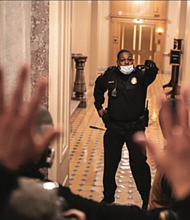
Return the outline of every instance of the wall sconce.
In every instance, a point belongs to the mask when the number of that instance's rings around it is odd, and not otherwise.
[[[134,21],[133,19],[134,23],[142,23],[142,19],[134,19]]]
[[[161,39],[162,37],[161,36],[163,32],[163,30],[160,26],[159,28],[157,28],[158,37],[157,44],[157,51],[160,51],[161,43]]]
[[[157,30],[157,32],[160,36],[163,32],[163,29],[159,27]]]

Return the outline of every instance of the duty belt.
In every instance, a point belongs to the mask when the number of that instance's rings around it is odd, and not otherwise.
[[[142,125],[142,121],[139,117],[136,121],[122,122],[112,122],[118,126],[125,128],[128,132],[129,131],[133,129],[138,125]]]

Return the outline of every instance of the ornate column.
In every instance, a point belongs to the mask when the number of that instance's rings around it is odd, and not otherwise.
[[[87,59],[87,56],[83,56],[82,54],[73,54],[72,57],[74,60],[76,64],[76,74],[75,78],[74,87],[73,91],[75,92],[75,97],[72,99],[77,100],[81,101],[80,102],[79,106],[77,107],[84,108],[86,107],[86,99],[85,94],[86,90],[86,86],[84,73],[84,69],[85,63]]]

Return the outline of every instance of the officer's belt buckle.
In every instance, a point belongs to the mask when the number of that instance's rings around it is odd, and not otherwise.
[[[124,123],[124,128],[127,130],[131,130],[133,127],[134,129],[134,127],[136,123],[135,120],[134,122],[130,122]]]

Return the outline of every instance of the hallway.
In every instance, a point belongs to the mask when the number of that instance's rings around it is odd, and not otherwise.
[[[103,137],[104,131],[99,129],[93,129],[89,126],[95,126],[104,129],[104,125],[96,111],[93,102],[93,88],[91,88],[90,94],[86,108],[77,108],[71,118],[71,125],[72,131],[70,137],[70,173],[69,186],[73,192],[83,196],[97,201],[101,201],[103,188],[102,187],[103,159]],[[130,169],[128,159],[128,152],[126,147],[123,147],[122,155],[122,159],[116,175],[117,185],[118,185],[115,196],[115,203],[120,204],[133,204],[141,206],[141,199],[137,191]],[[151,86],[149,86],[147,98],[149,105],[149,126],[146,130],[147,137],[157,142],[159,147],[163,147],[163,139],[158,122],[158,115],[157,98],[160,94],[164,94],[162,86],[170,81],[171,75],[169,74],[158,74],[157,78]],[[152,182],[156,171],[155,165],[149,153],[148,154],[148,162],[151,168]]]

